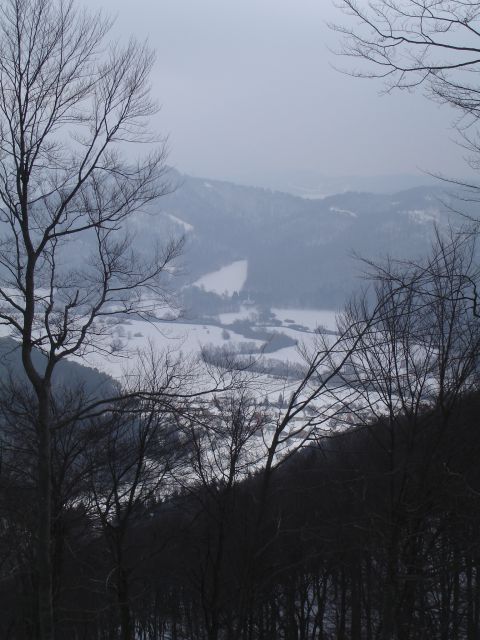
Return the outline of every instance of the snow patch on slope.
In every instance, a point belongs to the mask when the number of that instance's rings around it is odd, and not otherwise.
[[[177,217],[172,214],[168,214],[169,218],[174,222],[179,225],[182,226],[186,233],[194,230],[194,226]]]
[[[434,222],[438,222],[440,218],[440,212],[436,209],[430,209],[426,210],[418,209],[406,211],[411,219],[418,223],[423,224],[428,224]]]
[[[351,217],[356,218],[358,217],[357,213],[354,212],[346,209],[342,209],[337,207],[332,206],[328,209],[332,212],[347,215]]]
[[[240,292],[245,284],[247,278],[248,268],[248,260],[240,260],[232,263],[212,272],[206,274],[193,283],[196,286],[202,288],[206,291],[215,293],[219,295],[226,295],[231,296],[236,292]]]

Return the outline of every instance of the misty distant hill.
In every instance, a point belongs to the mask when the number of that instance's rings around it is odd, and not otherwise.
[[[428,248],[435,224],[445,226],[451,216],[448,206],[451,199],[445,192],[445,187],[419,187],[391,194],[349,192],[314,200],[301,198],[281,192],[218,181],[175,175],[178,186],[175,192],[159,201],[155,206],[160,210],[154,218],[147,216],[136,220],[137,230],[150,235],[153,228],[161,235],[184,233],[187,240],[184,258],[185,275],[177,280],[180,287],[193,282],[205,274],[237,261],[248,261],[247,277],[240,295],[267,305],[296,305],[311,307],[329,307],[341,305],[349,294],[361,285],[359,276],[362,266],[352,257],[355,252],[367,258],[379,258],[389,254],[399,257],[412,257],[424,254]],[[186,292],[183,288],[184,295],[195,302],[200,292]],[[208,304],[213,304],[212,293]]]
[[[438,186],[438,180],[426,174],[421,175],[401,174],[370,176],[329,176],[310,170],[292,170],[281,172],[276,171],[271,174],[253,175],[246,172],[240,181],[244,184],[269,188],[305,198],[321,198],[351,191],[387,194],[422,186]]]

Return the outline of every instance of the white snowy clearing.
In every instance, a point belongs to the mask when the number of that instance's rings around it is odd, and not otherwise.
[[[332,310],[303,309],[297,308],[271,308],[277,319],[281,321],[283,325],[295,324],[304,326],[313,331],[320,327],[332,331],[336,331],[336,320],[337,312]]]
[[[331,206],[329,210],[332,212],[347,215],[351,217],[357,218],[359,216],[354,212],[346,209],[342,209],[337,207]]]
[[[440,212],[436,209],[432,208],[427,210],[416,209],[407,211],[408,216],[415,221],[420,224],[429,224],[433,222],[438,222],[440,217]]]
[[[250,320],[254,321],[257,315],[258,317],[258,312],[256,307],[242,305],[239,310],[240,311],[222,313],[218,315],[219,322],[223,325],[229,325],[234,323],[235,321]]]
[[[215,271],[206,274],[193,283],[193,285],[202,288],[206,291],[215,293],[219,295],[225,295],[231,296],[236,292],[240,292],[245,284],[247,278],[248,268],[248,260],[238,260]]]
[[[190,232],[194,230],[194,226],[177,217],[172,214],[168,214],[169,218],[174,222],[179,225],[182,226],[185,232]]]

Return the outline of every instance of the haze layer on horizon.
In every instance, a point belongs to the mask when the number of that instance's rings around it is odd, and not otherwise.
[[[454,113],[427,100],[421,93],[396,92],[381,96],[382,82],[356,79],[338,72],[332,66],[349,64],[329,51],[339,47],[339,36],[328,28],[327,22],[341,23],[347,18],[327,0],[129,0],[102,0],[102,11],[117,18],[112,32],[124,42],[130,35],[147,40],[157,55],[152,80],[154,94],[163,108],[152,123],[156,130],[169,136],[170,163],[181,171],[194,175],[254,184],[266,184],[304,173],[330,176],[416,174],[426,171],[452,176],[468,174],[462,150],[455,142],[451,124]],[[86,0],[87,8],[99,8],[93,0]]]

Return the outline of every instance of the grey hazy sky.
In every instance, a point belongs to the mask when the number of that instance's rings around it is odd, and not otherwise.
[[[337,44],[337,35],[325,26],[328,21],[342,21],[345,17],[326,0],[101,0],[105,12],[117,16],[114,32],[125,37],[132,34],[141,39],[147,38],[158,54],[153,79],[153,92],[163,107],[154,125],[158,130],[170,136],[170,162],[180,170],[196,175],[244,181],[255,175],[258,183],[264,177],[286,174],[293,170],[312,170],[332,176],[417,173],[420,168],[452,174],[465,173],[461,149],[452,142],[452,111],[435,105],[418,94],[398,93],[388,96],[379,96],[382,85],[378,82],[355,79],[338,73],[330,65],[342,63],[327,49]],[[93,0],[87,0],[87,5],[99,7]]]

